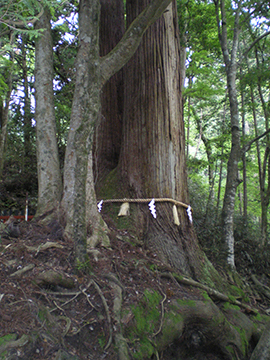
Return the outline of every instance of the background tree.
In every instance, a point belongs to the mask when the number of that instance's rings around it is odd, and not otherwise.
[[[241,8],[241,1],[236,2],[235,14],[233,30],[233,40],[230,50],[229,48],[227,20],[228,22],[228,14],[226,14],[226,10],[225,1],[221,0],[220,2],[215,2],[217,23],[219,38],[224,60],[227,79],[228,95],[230,104],[231,126],[231,149],[227,167],[227,178],[222,213],[222,224],[225,244],[227,248],[227,262],[229,266],[233,267],[235,266],[234,257],[234,232],[233,223],[235,200],[236,190],[240,182],[238,176],[238,165],[240,158],[240,133],[239,114],[236,84],[237,66],[237,54],[239,38],[240,25],[239,21]]]
[[[13,75],[12,66],[12,58],[8,60],[5,60],[5,75],[6,79],[5,82],[6,86],[2,89],[0,97],[0,180],[2,177],[3,168],[4,166],[5,152],[7,133],[7,129],[9,113],[9,107],[12,88],[12,73]],[[3,70],[3,64],[2,67]]]
[[[36,29],[43,29],[42,35],[36,40],[35,69],[35,93],[36,105],[35,109],[36,131],[37,143],[36,141],[37,153],[38,181],[38,201],[37,214],[42,214],[56,208],[61,200],[62,188],[62,180],[60,172],[59,154],[56,139],[56,127],[54,105],[53,78],[54,74],[53,67],[53,55],[52,40],[50,18],[50,12],[48,8],[45,8],[43,13],[36,25]]]

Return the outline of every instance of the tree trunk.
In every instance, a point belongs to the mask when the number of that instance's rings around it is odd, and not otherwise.
[[[65,230],[65,235],[72,238],[75,244],[77,262],[81,263],[85,260],[87,236],[88,235],[89,246],[95,246],[99,238],[103,237],[108,244],[104,231],[105,225],[97,211],[94,183],[92,151],[94,128],[100,116],[101,103],[100,96],[101,88],[115,73],[119,71],[136,50],[143,34],[150,24],[164,9],[170,0],[157,1],[151,4],[126,32],[124,37],[110,53],[100,58],[99,53],[99,24],[100,4],[99,0],[90,1],[85,0],[80,2],[79,14],[80,42],[76,63],[76,82],[72,107],[70,126],[67,144],[64,169],[64,188],[61,206],[65,213],[67,222]]]
[[[75,257],[78,264],[85,263],[87,233],[89,222],[92,227],[88,233],[96,238],[101,235],[104,229],[102,220],[97,211],[94,183],[92,152],[94,127],[100,116],[100,92],[102,87],[132,56],[138,47],[144,33],[151,24],[155,22],[167,7],[171,0],[156,0],[151,2],[131,25],[121,40],[110,53],[103,57],[99,57],[99,24],[100,4],[99,0],[81,0],[79,8],[79,26],[80,30],[79,41],[80,45],[77,56],[76,65],[76,81],[71,116],[70,126],[65,157],[63,197],[61,203],[61,208],[64,212],[66,220],[65,235],[73,240],[75,244]],[[52,52],[49,16],[46,11],[37,23],[39,28],[45,28],[46,30],[37,42],[36,54],[37,108],[37,116],[39,120],[39,127],[37,126],[39,179],[39,213],[42,208],[50,209],[57,204],[59,190],[58,173],[51,171],[50,162],[45,160],[47,156],[50,160],[55,155],[54,169],[59,170],[58,150],[48,151],[44,149],[47,143],[49,150],[55,142],[55,132],[48,132],[53,126],[45,127],[41,117],[46,115],[46,111],[53,111],[51,70],[52,66]],[[52,119],[45,118],[49,126],[53,123]],[[42,183],[43,174],[47,173],[46,182]],[[47,189],[52,194],[50,199]],[[45,104],[43,109],[41,104]]]
[[[248,205],[247,196],[247,184],[246,165],[246,153],[244,152],[242,157],[243,167],[243,209],[244,223],[246,226],[247,222],[247,203]],[[244,139],[246,135],[245,114],[243,110],[242,117],[242,133],[243,139]],[[244,109],[244,103],[243,92],[241,92],[241,97],[242,109]]]
[[[268,208],[270,200],[270,145],[270,137],[268,133],[266,136],[266,147],[264,157],[262,172],[262,185],[260,181],[261,195],[261,209],[262,213],[261,232],[261,245],[264,246],[268,243],[267,235],[267,231],[268,223],[267,216]],[[265,102],[261,85],[262,80],[260,75],[258,78],[258,90],[262,106],[265,119],[265,130],[268,131],[269,129],[269,107],[266,102]],[[257,49],[256,47],[255,52],[257,67],[260,68],[259,58]]]
[[[125,76],[126,82],[123,127],[123,140],[120,159],[121,176],[127,188],[133,196],[141,198],[173,198],[189,205],[185,156],[185,149],[184,126],[182,116],[182,93],[180,73],[179,37],[177,25],[176,5],[174,1],[159,20],[147,31],[140,47],[125,69]],[[142,206],[141,221],[137,225],[138,229],[143,229],[146,244],[165,262],[187,274],[196,276],[198,272],[198,247],[193,227],[188,218],[185,208],[179,206],[178,211],[181,226],[174,225],[171,204],[158,204],[156,220],[152,217],[146,206]],[[130,24],[144,6],[147,1],[127,1],[127,22]]]
[[[64,188],[63,197],[61,205],[65,213],[67,222],[65,232],[66,236],[70,237],[75,243],[77,261],[82,263],[85,261],[86,249],[87,226],[86,213],[86,179],[93,190],[94,184],[92,166],[92,156],[88,156],[92,150],[94,127],[97,120],[100,114],[100,78],[99,55],[99,17],[100,5],[99,0],[95,0],[91,3],[87,0],[80,1],[79,12],[80,46],[77,54],[76,65],[76,81],[71,113],[70,128],[68,136],[64,168]],[[96,205],[92,202],[89,206],[96,208],[95,212],[97,213]]]
[[[36,41],[35,72],[35,87],[36,109],[35,115],[36,125],[36,135],[38,178],[38,199],[37,214],[41,214],[53,210],[59,203],[61,198],[62,184],[57,143],[56,138],[56,129],[54,107],[53,78],[54,73],[53,68],[53,56],[52,41],[49,10],[45,9],[43,14],[36,23],[36,29],[44,29]]]
[[[267,145],[264,153],[264,157],[263,164],[261,158],[261,152],[259,143],[257,140],[256,144],[257,156],[259,176],[260,192],[261,214],[261,245],[264,246],[266,242],[267,234],[267,211],[269,203],[269,197],[268,193],[267,188],[269,188],[269,181],[266,187],[266,175],[268,175],[268,169],[270,151],[269,147]],[[254,125],[255,132],[255,136],[258,137],[257,115],[255,107],[255,103],[254,92],[251,84],[250,86],[250,90],[252,109]]]
[[[269,360],[270,356],[270,322],[268,322],[262,335],[251,356],[250,360]]]
[[[4,102],[1,98],[0,100],[2,103],[0,109],[0,115],[1,119],[0,126],[0,179],[2,178],[5,156],[5,152],[7,133],[8,116],[9,112],[9,106],[12,87],[12,72],[11,70],[8,76],[8,90],[6,93],[5,100]]]
[[[31,139],[31,130],[32,126],[31,121],[32,123],[31,108],[31,102],[29,93],[28,74],[27,60],[26,57],[27,38],[24,34],[22,37],[22,42],[21,46],[22,52],[22,65],[21,63],[23,73],[24,99],[23,114],[24,112],[23,120],[24,128],[24,156],[26,161],[30,162],[31,160],[30,156],[31,154],[31,146],[32,148]]]
[[[97,186],[108,173],[117,166],[119,158],[121,143],[122,115],[123,109],[123,72],[121,70],[111,78],[103,87],[101,95],[101,115],[96,127],[94,141],[93,159],[94,161],[94,179]],[[113,1],[101,0],[100,30],[100,55],[105,56],[113,49],[123,36],[124,32],[124,12],[122,0],[111,0]]]
[[[0,180],[1,180],[3,172],[5,157],[5,151],[7,135],[7,128],[9,112],[9,108],[10,100],[12,89],[13,65],[13,53],[11,50],[10,55],[10,65],[9,69],[6,69],[7,77],[6,81],[7,87],[7,89],[5,97],[0,97]],[[14,36],[10,36],[11,42],[13,37]]]
[[[221,147],[220,164],[219,168],[219,172],[218,191],[217,195],[216,214],[216,219],[218,219],[219,215],[220,198],[221,192],[222,183],[222,179],[224,156],[224,142],[222,142]],[[222,134],[224,134],[224,130],[225,126],[224,127],[226,112],[226,102],[225,100],[224,104],[222,122]]]
[[[239,37],[239,18],[241,5],[238,1],[238,7],[235,11],[234,34],[231,51],[228,50],[227,26],[225,4],[224,0],[219,1],[221,2],[215,1],[217,22],[220,43],[223,55],[225,65],[227,80],[228,93],[230,105],[231,129],[231,150],[227,166],[227,175],[226,186],[223,204],[222,215],[223,234],[225,247],[227,252],[227,264],[233,268],[235,267],[234,256],[234,232],[233,223],[236,191],[240,182],[238,176],[238,165],[241,155],[240,150],[240,130],[236,83],[237,63],[237,52]],[[219,17],[219,9],[221,13],[221,23]],[[220,23],[222,24],[222,28],[220,28]]]

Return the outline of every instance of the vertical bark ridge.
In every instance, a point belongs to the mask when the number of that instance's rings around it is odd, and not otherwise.
[[[182,97],[181,90],[179,37],[178,30],[174,25],[173,19],[176,18],[176,6],[175,1],[154,25],[149,28],[145,34],[141,46],[125,68],[125,78],[127,82],[125,90],[125,101],[123,125],[123,144],[120,157],[121,174],[130,191],[138,197],[170,197],[185,203],[189,202],[187,187],[187,179],[185,159],[185,150],[184,127],[182,116]],[[154,252],[158,253],[163,261],[189,275],[198,275],[198,247],[196,238],[191,224],[189,223],[185,209],[178,209],[181,227],[174,226],[171,206],[167,204],[157,204],[157,218],[153,219],[148,212],[144,212],[143,218],[148,227],[145,231],[145,242]],[[139,0],[134,6],[134,0],[131,6],[127,1],[127,22],[131,22],[140,11],[148,2]]]

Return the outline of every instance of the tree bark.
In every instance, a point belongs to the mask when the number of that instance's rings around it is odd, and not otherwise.
[[[269,191],[270,183],[266,184],[266,179],[269,174],[269,163],[270,149],[267,145],[264,154],[263,164],[261,158],[261,152],[259,143],[257,140],[256,144],[257,156],[259,175],[260,191],[261,213],[261,244],[263,247],[266,243],[267,233],[267,211],[269,203],[269,197],[270,193]],[[255,106],[255,102],[253,89],[251,84],[250,88],[251,100],[253,116],[255,134],[256,138],[258,135],[257,116]]]
[[[104,229],[100,216],[97,211],[94,184],[92,151],[94,128],[100,115],[100,92],[102,87],[116,72],[120,70],[136,50],[146,29],[162,14],[171,0],[160,0],[152,1],[133,22],[121,40],[111,52],[104,57],[99,56],[99,25],[100,4],[99,0],[81,0],[79,8],[79,24],[80,32],[79,41],[80,45],[77,56],[76,65],[76,81],[71,116],[70,126],[65,157],[64,172],[64,184],[61,208],[65,214],[66,221],[65,236],[72,238],[75,244],[75,257],[78,263],[85,261],[87,232],[90,221],[95,222],[95,228],[89,229],[89,235],[94,232],[96,237],[101,234]],[[39,191],[38,209],[39,213],[54,209],[61,195],[59,177],[59,162],[55,136],[55,125],[53,109],[52,74],[52,51],[49,14],[46,10],[38,22],[37,28],[44,28],[45,30],[37,42],[36,49],[36,76],[37,124],[37,140]]]
[[[261,209],[262,213],[261,228],[261,245],[264,246],[268,243],[267,234],[268,221],[267,217],[268,208],[270,200],[270,177],[269,179],[270,173],[270,138],[268,133],[266,136],[266,147],[265,151],[264,156],[262,171],[260,179]],[[265,102],[261,85],[262,80],[260,75],[258,81],[258,90],[262,106],[265,119],[265,130],[268,131],[269,129],[269,108]],[[258,68],[260,66],[258,52],[256,47],[255,52],[256,62]]]
[[[36,41],[35,72],[35,89],[36,109],[35,113],[36,127],[36,135],[38,178],[38,199],[37,214],[43,214],[54,209],[60,203],[62,188],[62,184],[57,143],[56,138],[56,129],[54,107],[53,78],[53,57],[52,40],[49,9],[45,9],[39,20],[36,24],[36,29],[43,29],[43,31]]]
[[[246,228],[247,220],[247,203],[248,205],[247,196],[247,183],[246,164],[246,152],[243,152],[242,158],[243,166],[243,209],[244,225]],[[245,141],[246,133],[247,133],[246,128],[246,124],[244,106],[244,92],[242,88],[241,92],[241,96],[242,120],[242,133],[243,141]],[[242,69],[240,68],[241,78],[242,76]]]
[[[100,115],[101,104],[100,93],[102,87],[116,72],[120,70],[136,50],[143,34],[152,22],[161,14],[169,0],[159,0],[151,3],[138,17],[115,48],[107,55],[100,59],[99,52],[99,26],[100,4],[99,0],[82,0],[80,4],[79,11],[80,45],[77,56],[76,65],[76,82],[71,114],[70,129],[67,144],[64,169],[64,183],[63,198],[61,204],[66,216],[66,222],[65,235],[72,238],[75,243],[77,262],[84,262],[86,253],[87,226],[91,222],[92,227],[89,232],[89,238],[93,234],[95,238],[102,233],[104,225],[97,211],[94,186],[93,166],[91,152],[92,152],[94,128]],[[90,202],[86,203],[87,196]],[[88,217],[92,214],[92,220]]]
[[[229,159],[227,165],[227,175],[226,186],[223,204],[222,215],[223,232],[224,242],[227,252],[227,264],[233,268],[235,267],[234,256],[234,234],[233,223],[235,200],[236,192],[237,188],[240,183],[238,176],[238,164],[241,156],[240,139],[240,130],[238,105],[236,84],[237,62],[237,52],[239,37],[239,20],[241,5],[241,0],[237,4],[237,8],[235,12],[234,33],[231,51],[228,50],[227,27],[225,3],[223,0],[219,2],[215,0],[217,23],[220,43],[223,55],[225,65],[227,80],[228,93],[230,105],[231,129],[231,149]],[[221,13],[221,19],[222,27],[220,28],[219,10]]]
[[[6,71],[7,77],[6,82],[7,88],[5,97],[0,97],[0,180],[1,180],[3,172],[5,157],[5,151],[7,135],[7,128],[9,112],[9,107],[12,89],[13,71],[13,51],[11,51],[10,54],[10,66]],[[11,44],[13,40],[13,33],[11,32],[10,39]]]
[[[1,119],[0,128],[0,179],[2,178],[5,156],[5,151],[7,135],[7,126],[8,122],[9,106],[12,87],[12,71],[10,71],[8,77],[8,89],[6,93],[5,100],[4,102],[1,98],[0,100],[2,103],[0,109],[1,113],[0,115]]]
[[[94,183],[93,178],[92,163],[92,159],[89,155],[92,149],[94,126],[100,114],[100,77],[99,54],[99,17],[100,5],[99,0],[95,0],[91,2],[87,0],[80,1],[79,12],[79,23],[80,35],[79,40],[80,44],[77,55],[76,64],[76,81],[71,113],[70,128],[68,136],[64,168],[64,186],[63,197],[61,205],[65,212],[67,224],[65,231],[66,235],[74,240],[75,244],[77,261],[81,262],[85,262],[87,229],[86,220],[86,186],[87,176],[91,188]],[[97,205],[91,202],[91,207]]]
[[[125,69],[126,86],[123,125],[123,139],[120,158],[120,165],[121,177],[127,189],[133,196],[142,198],[161,197],[168,197],[189,204],[185,156],[185,149],[184,126],[182,116],[182,80],[180,76],[180,64],[179,37],[176,12],[176,5],[174,1],[159,20],[147,31],[140,47]],[[145,206],[138,217],[140,220],[137,226],[140,230],[147,246],[153,250],[166,263],[180,270],[184,273],[196,276],[198,272],[198,247],[193,228],[187,217],[186,209],[178,207],[181,226],[174,225],[171,204],[157,204],[157,219],[153,218]],[[127,1],[127,23],[131,23],[148,1],[136,1],[136,7],[134,1]]]
[[[268,322],[262,335],[258,343],[251,356],[250,360],[268,360],[270,357],[270,322]]]
[[[123,73],[121,69],[103,86],[101,96],[101,115],[95,130],[93,157],[94,165],[94,177],[96,186],[99,187],[99,185],[107,174],[116,167],[118,163],[121,145],[122,120],[123,104]],[[100,56],[105,56],[114,48],[121,39],[124,33],[124,12],[122,0],[101,0],[100,30]]]
[[[24,102],[23,111],[24,115],[23,120],[24,128],[24,156],[26,160],[30,162],[31,161],[30,157],[32,144],[31,143],[31,129],[32,125],[31,106],[31,102],[29,93],[28,72],[27,62],[26,55],[27,40],[27,36],[23,35],[22,38],[22,42],[21,46],[22,52],[22,65],[21,63],[23,75],[24,97]]]

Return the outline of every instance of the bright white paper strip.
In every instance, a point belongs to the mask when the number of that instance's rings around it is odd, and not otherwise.
[[[97,204],[98,210],[100,213],[102,209],[103,200],[102,200]]]
[[[192,213],[191,206],[189,205],[186,211],[187,211],[187,213],[190,223],[194,222],[193,221],[192,217]]]
[[[150,210],[153,217],[156,218],[156,214],[155,201],[153,198],[150,203],[147,205],[149,206],[149,210]]]

